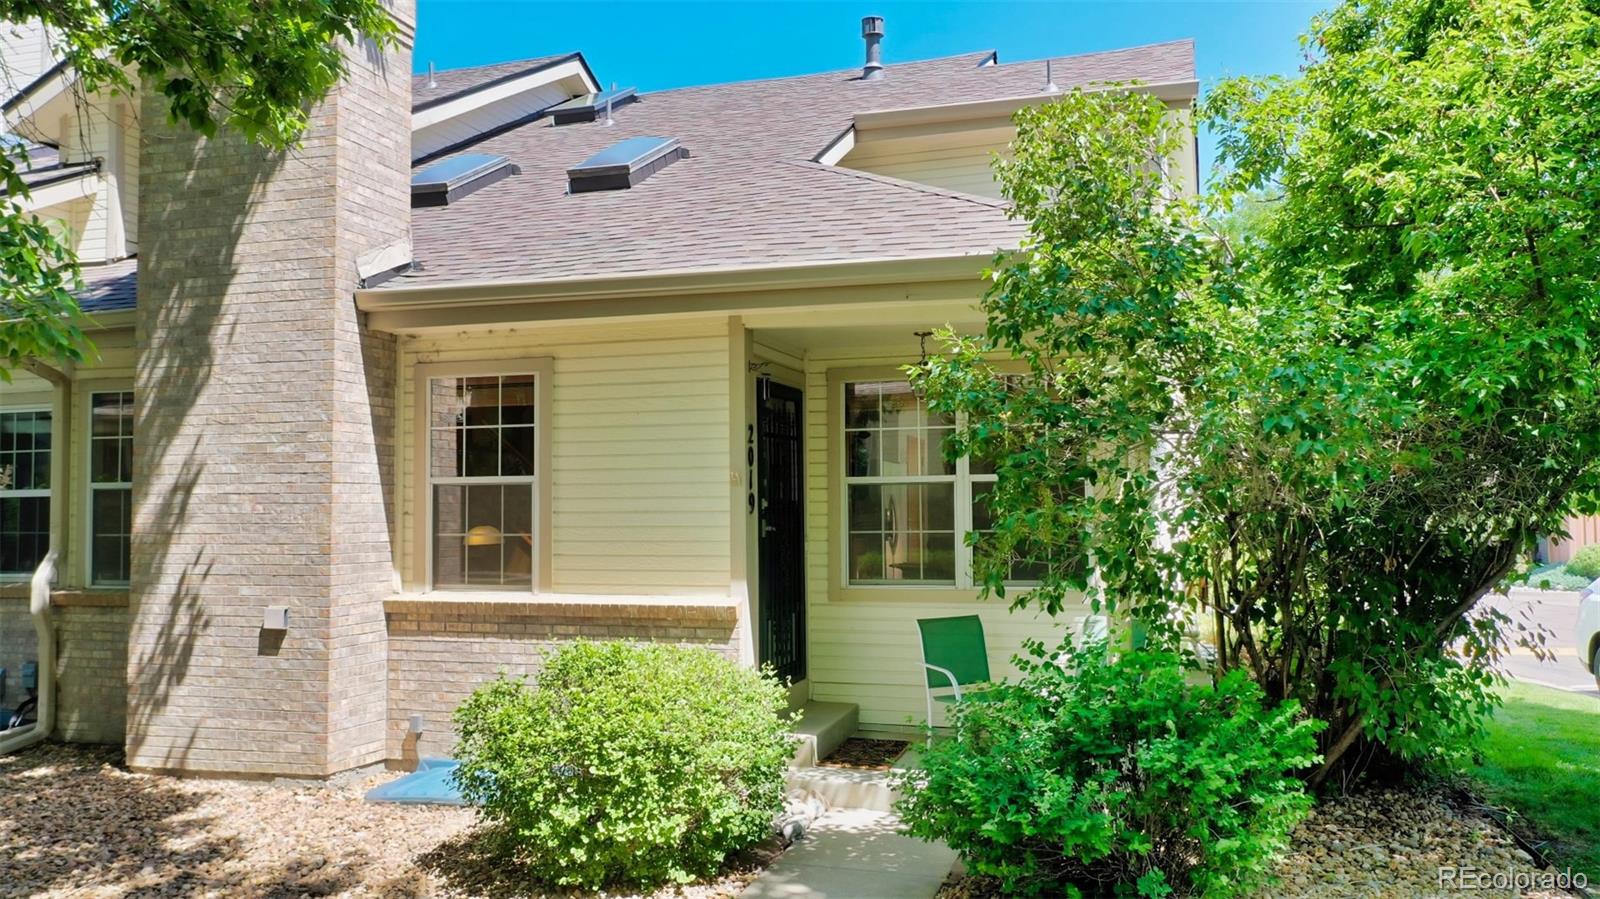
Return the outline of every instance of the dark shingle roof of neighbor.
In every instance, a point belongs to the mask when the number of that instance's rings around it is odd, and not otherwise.
[[[412,76],[412,111],[421,110],[493,85],[573,59],[582,59],[579,53],[566,53],[474,67],[438,71],[433,75],[434,86],[429,87],[429,76],[425,73]]]
[[[469,152],[506,155],[523,172],[485,188],[459,204],[413,210],[414,255],[421,268],[387,282],[380,290],[468,282],[514,282],[583,276],[614,276],[665,270],[823,263],[954,255],[982,256],[1016,244],[1025,226],[1008,218],[1003,202],[812,162],[861,112],[1024,96],[1039,91],[1046,82],[1044,60],[980,67],[991,53],[981,53],[888,65],[882,80],[861,81],[857,70],[654,92],[616,111],[614,126],[598,122],[555,127],[541,119],[473,144]],[[1136,80],[1151,84],[1195,79],[1192,40],[1053,59],[1053,80],[1063,88],[1092,83]],[[633,136],[677,137],[692,154],[630,189],[568,195],[566,169],[610,145]]]
[[[90,314],[125,311],[135,309],[137,274],[137,258],[132,257],[116,262],[80,266],[85,287],[77,295],[80,308]]]

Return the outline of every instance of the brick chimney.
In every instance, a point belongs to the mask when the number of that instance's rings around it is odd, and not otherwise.
[[[211,141],[167,125],[163,98],[147,94],[142,103],[136,443],[127,762],[139,769],[321,776],[384,758],[386,658],[382,598],[393,590],[392,521],[395,352],[392,337],[367,331],[354,305],[358,258],[409,237],[410,76],[415,0],[390,3],[402,33],[399,45],[380,53],[369,45],[351,46],[348,79],[315,109],[302,147],[272,154],[227,133]]]

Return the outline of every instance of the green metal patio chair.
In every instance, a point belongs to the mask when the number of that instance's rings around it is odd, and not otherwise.
[[[926,684],[927,722],[931,738],[934,702],[951,704],[982,699],[991,679],[982,621],[978,615],[918,619]]]

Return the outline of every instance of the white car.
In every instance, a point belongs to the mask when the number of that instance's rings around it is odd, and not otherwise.
[[[1600,686],[1600,580],[1596,580],[1583,590],[1580,596],[1579,617],[1576,630],[1576,646],[1579,660],[1595,677],[1597,686]]]

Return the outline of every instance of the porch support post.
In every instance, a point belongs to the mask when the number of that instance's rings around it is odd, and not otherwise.
[[[730,521],[730,595],[738,602],[739,616],[737,628],[740,663],[753,668],[757,663],[756,629],[758,560],[753,556],[758,540],[755,530],[757,518],[752,512],[755,483],[754,450],[755,399],[749,367],[753,348],[749,333],[740,317],[732,315],[728,321],[729,357]]]

